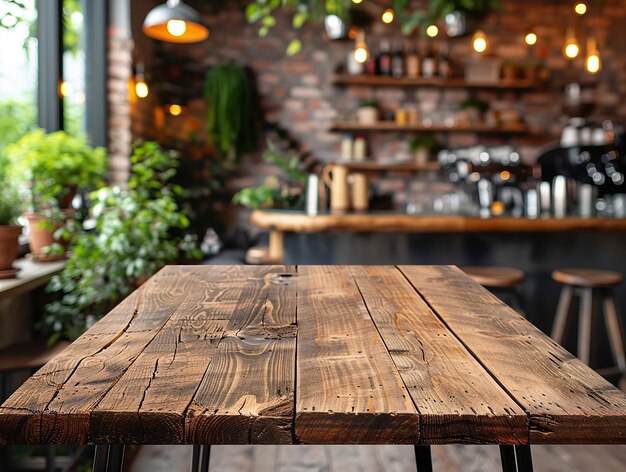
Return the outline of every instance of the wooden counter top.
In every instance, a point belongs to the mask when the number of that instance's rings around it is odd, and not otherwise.
[[[309,233],[331,231],[374,232],[413,232],[434,233],[439,232],[452,233],[475,232],[563,232],[586,231],[626,231],[626,219],[590,218],[570,217],[561,219],[551,218],[540,218],[534,219],[509,217],[485,218],[450,215],[414,216],[414,215],[383,213],[361,214],[322,214],[311,218],[302,212],[257,210],[252,213],[251,219],[252,223],[262,228],[280,232],[288,232]]]

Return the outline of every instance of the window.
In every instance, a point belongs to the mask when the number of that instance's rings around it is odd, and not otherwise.
[[[37,116],[37,73],[38,61],[36,32],[37,14],[35,0],[4,0],[0,5],[0,42],[2,49],[0,56],[0,178],[3,173],[5,155],[4,150],[7,145],[14,142],[26,132],[36,126]]]

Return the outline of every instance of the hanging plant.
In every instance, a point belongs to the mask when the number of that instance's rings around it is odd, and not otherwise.
[[[256,124],[254,118],[254,96],[251,83],[245,69],[232,63],[214,66],[208,73],[205,84],[204,94],[208,109],[207,118],[207,126],[213,146],[219,151],[227,155],[230,160],[244,153],[254,151],[257,142]]]
[[[351,0],[251,0],[246,9],[246,16],[249,23],[259,23],[259,36],[266,37],[277,22],[275,16],[276,10],[286,10],[292,12],[292,25],[295,30],[300,29],[308,20],[319,20],[329,15],[335,15],[346,21],[353,6]],[[405,34],[410,34],[417,28],[423,28],[455,11],[462,11],[471,14],[489,12],[500,8],[501,0],[429,0],[427,7],[423,11],[412,8],[412,0],[389,0],[388,6],[394,10]],[[301,51],[302,43],[298,38],[291,40],[287,47],[287,55],[293,55]],[[382,10],[386,7],[380,1]]]

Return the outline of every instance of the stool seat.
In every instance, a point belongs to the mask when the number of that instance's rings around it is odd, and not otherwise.
[[[46,339],[16,343],[0,349],[0,372],[7,372],[19,370],[27,370],[36,369],[41,367],[66,348],[71,343],[64,341],[60,341],[49,348]]]
[[[623,279],[622,274],[615,272],[602,270],[588,269],[574,269],[568,268],[556,270],[552,273],[553,280],[567,285],[571,285],[581,287],[609,287],[617,285],[621,283]]]
[[[525,272],[517,268],[505,267],[465,267],[461,269],[471,278],[478,283],[486,287],[511,288],[517,285],[525,279]]]

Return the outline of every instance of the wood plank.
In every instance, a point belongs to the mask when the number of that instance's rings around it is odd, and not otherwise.
[[[351,271],[371,316],[420,414],[421,424],[420,442],[429,444],[462,443],[475,443],[528,444],[528,419],[526,414],[494,380],[453,335],[430,309],[401,273],[394,266],[353,266]]]
[[[88,442],[89,419],[92,410],[154,337],[178,306],[184,293],[200,290],[202,285],[191,276],[181,273],[180,269],[173,267],[161,271],[139,289],[134,292],[63,352],[40,370],[0,407],[0,443],[18,443],[83,444]],[[166,282],[166,290],[161,284]]]
[[[494,296],[453,266],[422,267],[400,266],[401,270],[448,327],[498,381],[502,386],[530,415],[530,443],[594,443],[599,444],[626,443],[626,396],[574,357]]]
[[[333,78],[333,83],[341,85],[381,86],[386,87],[416,87],[457,88],[502,89],[506,90],[527,89],[540,85],[532,80],[520,79],[509,80],[504,78],[494,82],[469,82],[462,78],[427,78],[391,77],[375,75],[360,75],[336,74]]]
[[[416,443],[419,439],[419,417],[393,362],[372,321],[347,267],[337,266],[328,267],[300,266],[298,270],[298,337],[295,435],[302,443],[327,444],[357,444]]]
[[[182,302],[163,328],[90,415],[92,419],[90,438],[92,442],[106,442],[114,440],[119,443],[166,444],[184,444],[184,415],[211,360],[211,356],[223,335],[241,294],[241,289],[248,277],[246,271],[231,267],[213,266],[209,268],[187,267],[170,267],[166,273],[177,277],[191,276],[198,281],[197,290],[186,294]],[[165,279],[157,282],[169,284]]]
[[[186,414],[186,442],[206,444],[287,444],[292,442],[292,429],[296,342],[295,337],[297,278],[293,268],[276,266],[272,267],[245,267],[241,269],[248,277],[242,289],[239,301],[229,321],[223,338],[219,343],[213,357]]]

